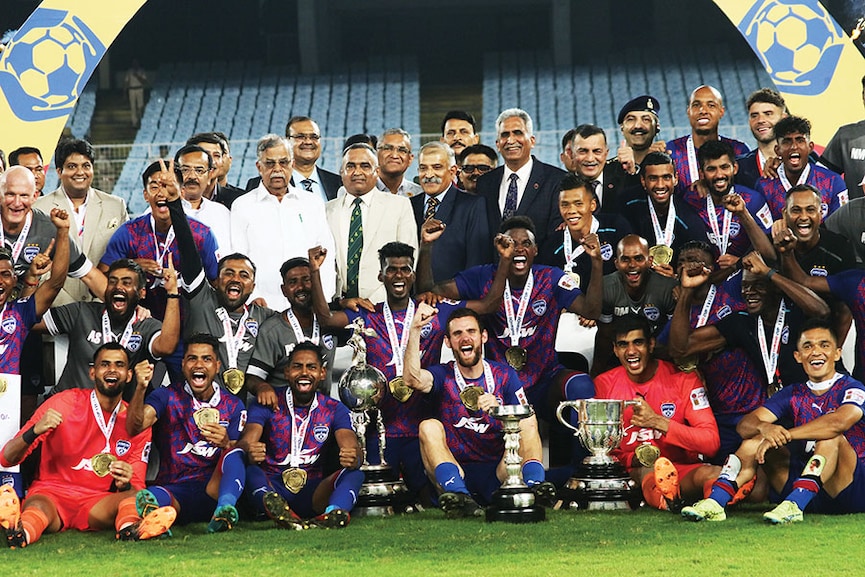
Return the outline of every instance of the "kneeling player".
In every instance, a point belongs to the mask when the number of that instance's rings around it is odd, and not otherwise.
[[[175,511],[169,507],[153,510],[142,520],[136,512],[135,491],[143,487],[151,435],[149,430],[133,436],[126,432],[127,407],[120,397],[124,387],[132,378],[127,352],[118,342],[103,344],[96,352],[89,377],[94,381],[94,389],[77,388],[57,393],[44,402],[18,434],[4,446],[0,462],[5,468],[17,464],[38,447],[42,448],[39,471],[21,508],[11,484],[0,487],[0,522],[10,547],[23,547],[38,540],[44,532],[56,532],[69,529],[88,530],[104,530],[114,526],[118,539],[131,540],[147,539],[166,532],[175,519]]]
[[[290,353],[285,373],[290,386],[276,389],[278,405],[273,409],[253,401],[249,411],[249,420],[238,444],[247,456],[246,486],[254,507],[260,513],[267,513],[281,528],[304,529],[311,525],[327,528],[346,527],[364,479],[363,473],[357,469],[360,462],[360,447],[345,405],[316,391],[317,385],[326,375],[321,348],[310,341],[296,344]],[[340,470],[325,478],[321,456],[324,445],[331,436],[335,437],[339,450]]]
[[[769,470],[769,480],[775,490],[786,498],[774,509],[764,514],[764,519],[774,524],[803,521],[803,511],[831,514],[865,512],[865,386],[851,377],[836,372],[835,365],[842,355],[834,330],[825,320],[813,319],[805,322],[794,355],[809,377],[807,382],[783,388],[759,408],[747,415],[739,424],[738,431],[745,440],[735,454],[729,456],[718,479],[713,484],[710,496],[682,510],[683,517],[693,520],[723,521],[726,517],[725,508],[738,487],[754,477],[758,463]],[[789,447],[790,459],[781,470],[775,460],[767,459],[767,451],[785,446]],[[793,422],[789,430],[775,423],[779,421]]]
[[[414,316],[405,355],[404,376],[406,384],[420,392],[432,394],[438,404],[434,411],[439,417],[422,421],[419,428],[420,448],[427,475],[436,482],[442,492],[439,501],[448,517],[479,516],[483,512],[478,502],[489,503],[493,493],[507,477],[503,459],[504,443],[501,424],[487,413],[499,405],[528,404],[521,383],[514,370],[507,365],[482,359],[482,348],[488,337],[477,314],[469,309],[457,309],[449,316],[446,327],[445,342],[457,359],[445,365],[433,365],[427,370],[420,367],[420,334],[422,328],[437,311],[422,303]],[[520,453],[524,481],[535,493],[538,503],[549,506],[555,501],[555,487],[545,480],[545,471],[541,463],[542,449],[535,415],[520,421]]]
[[[154,484],[138,493],[139,515],[153,506],[172,506],[178,511],[178,523],[209,521],[208,532],[230,530],[239,519],[235,504],[244,488],[229,477],[243,477],[244,466],[242,452],[233,448],[242,431],[246,418],[244,406],[240,399],[226,390],[220,388],[215,380],[220,368],[218,338],[205,334],[197,334],[186,340],[182,366],[184,382],[156,388],[145,400],[145,393],[152,376],[153,366],[144,361],[136,366],[137,388],[129,406],[129,416],[126,423],[128,432],[134,435],[155,425],[154,439],[160,456],[160,469]],[[234,469],[234,475],[223,475],[224,471]]]

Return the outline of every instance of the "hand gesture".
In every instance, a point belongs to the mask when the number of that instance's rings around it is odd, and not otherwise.
[[[320,245],[310,248],[308,251],[308,256],[310,264],[310,272],[319,271],[327,255],[327,250]]]
[[[37,254],[31,262],[27,274],[33,278],[38,279],[51,270],[52,262],[50,255],[55,244],[55,240],[53,237],[48,246],[44,252]]]
[[[415,300],[419,303],[424,303],[432,307],[433,307],[443,300],[444,300],[444,297],[436,293],[429,291],[416,295]]]
[[[133,474],[133,470],[132,465],[122,460],[117,460],[110,463],[109,468],[109,473],[115,481],[115,485],[119,488],[125,487],[125,490],[129,490]]]
[[[617,152],[617,158],[625,172],[631,175],[635,174],[636,168],[635,158],[633,148],[627,144],[626,140],[622,140]]]
[[[753,251],[742,258],[742,264],[744,269],[761,276],[766,274],[770,269],[763,259],[759,252]]]
[[[708,185],[704,180],[698,179],[691,184],[690,189],[698,194],[700,198],[705,198],[709,193]]]
[[[178,275],[173,263],[173,255],[169,252],[167,256],[168,263],[167,267],[163,270],[164,287],[168,294],[178,294]]]
[[[743,198],[738,194],[734,192],[725,195],[722,199],[723,206],[729,211],[734,214],[739,214],[744,213],[747,209]]]
[[[70,221],[69,214],[64,210],[57,208],[51,209],[50,216],[51,220],[59,233],[67,234],[70,227]]]
[[[650,268],[655,272],[663,276],[670,278],[675,278],[676,274],[671,264],[661,264],[653,262]]]
[[[600,248],[600,242],[596,233],[592,233],[583,237],[582,245],[585,249],[586,253],[593,259],[598,261],[602,261],[602,258]]]
[[[40,419],[34,426],[34,432],[37,436],[56,428],[62,423],[63,419],[61,413],[54,409],[48,409]]]
[[[680,268],[679,277],[681,288],[694,289],[701,286],[708,281],[710,276],[713,271],[703,263],[699,262],[684,263]]]
[[[256,399],[258,403],[271,409],[272,410],[276,410],[278,403],[278,399],[274,389],[269,383],[263,382],[258,388]]]
[[[229,447],[230,443],[227,430],[225,427],[219,424],[208,423],[201,426],[200,429],[201,435],[207,443],[221,449],[225,449]]]
[[[649,150],[650,152],[654,151],[656,152],[669,153],[666,146],[666,142],[663,140],[656,140],[650,145]]]
[[[659,427],[658,419],[662,419],[643,398],[639,397],[636,400],[638,404],[634,407],[631,419],[631,425],[642,428],[658,429]]]
[[[771,232],[773,244],[779,252],[784,253],[792,251],[796,248],[798,239],[795,234],[787,225],[786,221],[782,219],[773,222]]]
[[[486,392],[478,397],[478,409],[486,413],[488,413],[493,409],[500,405],[498,399],[491,393]]]
[[[135,365],[134,369],[137,386],[146,389],[152,379],[154,370],[154,365],[145,360],[143,360]]]
[[[360,462],[358,453],[359,449],[354,447],[340,447],[339,454],[339,461],[341,467],[352,469],[356,469]]]
[[[767,157],[766,161],[763,167],[763,178],[773,179],[778,177],[777,169],[781,164],[781,158],[778,156],[771,156]]]
[[[494,239],[494,244],[498,252],[501,259],[512,259],[515,246],[513,239],[509,236],[499,232]]]
[[[421,225],[421,240],[422,244],[429,244],[435,242],[443,233],[446,227],[444,223],[432,217]]]
[[[726,254],[721,255],[717,261],[720,269],[731,268],[735,267],[739,261],[739,257],[725,253]]]
[[[345,309],[349,309],[354,312],[358,312],[362,308],[370,312],[375,312],[375,306],[368,298],[355,297],[350,298],[346,298],[339,301],[340,306]]]
[[[427,324],[434,315],[438,314],[438,310],[434,307],[422,302],[421,302],[416,309],[414,317],[412,321],[412,328],[417,328],[419,329]]]
[[[166,195],[166,199],[169,203],[179,198],[180,194],[180,190],[178,186],[175,170],[174,160],[170,159],[167,168],[163,159],[159,158],[160,171],[154,174],[151,178],[152,181],[157,182],[164,191]]]

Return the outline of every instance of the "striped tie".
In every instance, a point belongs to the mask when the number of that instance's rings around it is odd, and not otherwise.
[[[348,241],[347,264],[347,288],[346,297],[358,297],[359,263],[363,247],[363,233],[361,209],[361,198],[355,198],[353,202],[353,209],[351,214]]]
[[[427,207],[424,216],[424,222],[434,217],[436,212],[439,201],[434,197],[428,197],[427,202]]]
[[[313,192],[313,190],[312,185],[314,181],[310,179],[304,179],[300,181],[303,188],[303,189],[309,192]]]
[[[510,181],[506,195],[504,209],[502,213],[502,219],[505,220],[513,216],[517,208],[517,173],[512,173],[509,178]]]

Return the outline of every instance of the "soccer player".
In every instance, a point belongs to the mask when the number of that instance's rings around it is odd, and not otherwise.
[[[436,407],[433,418],[425,419],[420,426],[420,445],[426,471],[441,492],[439,502],[447,517],[478,516],[483,513],[479,503],[489,504],[493,493],[507,477],[503,460],[504,442],[501,423],[489,415],[490,410],[501,405],[527,404],[527,399],[516,371],[508,365],[483,359],[483,346],[489,338],[476,312],[466,308],[454,310],[447,320],[445,343],[453,352],[456,360],[444,365],[438,364],[422,370],[420,360],[420,341],[422,328],[438,311],[422,303],[413,320],[405,353],[405,381],[412,389],[430,396]],[[549,505],[555,500],[555,487],[545,480],[545,473],[542,463],[542,447],[535,415],[533,415],[520,421],[520,451],[523,479],[535,493],[537,502]]]
[[[317,384],[324,376],[323,355],[320,347],[307,340],[297,344],[290,353],[286,376],[289,383],[288,389],[280,390],[277,409],[272,409],[253,401],[250,407],[248,423],[238,443],[247,457],[246,488],[256,511],[270,516],[278,526],[289,529],[305,529],[311,525],[327,528],[341,528],[347,525],[364,477],[358,469],[361,459],[358,439],[352,427],[348,409],[342,403],[315,391]],[[321,458],[323,445],[333,436],[339,448],[339,470],[325,477]]]
[[[703,484],[718,474],[718,469],[701,461],[700,455],[711,456],[718,452],[719,434],[702,382],[696,374],[678,372],[673,364],[653,357],[655,342],[645,318],[633,315],[619,318],[614,324],[614,353],[622,365],[595,378],[596,398],[635,400],[638,404],[632,409],[627,407],[623,415],[624,435],[620,446],[612,454],[627,469],[634,480],[641,483],[643,496],[647,504],[662,510],[672,510],[682,505],[682,499],[691,499],[702,494]],[[652,445],[658,450],[650,452],[655,461],[646,457],[641,445]]]
[[[803,326],[794,355],[807,375],[807,380],[785,388],[743,419],[737,427],[745,440],[736,452],[729,456],[708,497],[682,510],[683,517],[696,521],[722,521],[726,519],[726,506],[739,486],[755,476],[758,464],[771,470],[769,477],[773,489],[785,497],[777,507],[762,516],[773,525],[803,521],[803,511],[830,514],[865,512],[862,487],[865,482],[865,385],[848,375],[842,375],[835,370],[835,362],[841,358],[841,349],[830,323],[820,319],[809,319]],[[771,454],[782,447],[790,448],[789,464],[784,460],[771,460]]]
[[[215,336],[199,334],[186,340],[182,369],[185,381],[157,388],[145,398],[145,394],[153,372],[153,366],[144,361],[135,367],[140,378],[129,406],[126,424],[128,434],[135,435],[154,427],[153,437],[160,456],[160,468],[154,483],[136,495],[140,515],[151,506],[171,506],[176,510],[178,523],[209,521],[208,532],[230,530],[239,520],[235,505],[244,487],[234,481],[244,477],[243,452],[233,448],[246,422],[246,409],[238,397],[220,388],[215,379],[220,369],[218,355],[219,343]]]
[[[0,522],[10,547],[24,547],[37,541],[45,533],[71,529],[86,530],[105,530],[113,526],[121,540],[147,539],[166,532],[175,518],[174,510],[169,508],[155,509],[142,520],[136,512],[135,491],[143,488],[151,435],[149,430],[133,436],[126,432],[127,407],[120,397],[124,386],[132,377],[126,351],[118,342],[102,344],[94,356],[90,376],[94,383],[94,389],[76,388],[56,394],[43,403],[18,434],[3,447],[0,462],[5,467],[18,463],[40,446],[42,451],[39,472],[19,513],[18,500],[9,484],[0,488]]]

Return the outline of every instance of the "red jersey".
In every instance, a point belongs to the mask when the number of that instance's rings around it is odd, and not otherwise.
[[[666,434],[653,429],[634,427],[631,423],[633,408],[627,407],[623,415],[624,433],[620,447],[611,454],[629,469],[632,462],[635,448],[647,441],[657,446],[663,456],[678,464],[701,463],[700,454],[710,458],[719,450],[720,442],[716,421],[710,407],[704,386],[696,374],[679,372],[671,363],[659,360],[656,373],[648,382],[635,383],[629,377],[624,367],[615,368],[600,375],[595,379],[596,398],[631,400],[640,397],[658,414],[670,419],[669,428]]]
[[[20,431],[25,431],[37,423],[51,407],[64,417],[59,426],[39,436],[28,449],[27,456],[41,444],[42,452],[38,473],[31,489],[43,486],[77,487],[82,493],[107,492],[113,487],[113,476],[98,477],[93,471],[89,458],[100,453],[110,453],[133,466],[132,486],[138,489],[145,488],[145,475],[150,448],[151,432],[150,427],[132,439],[126,432],[127,404],[123,400],[112,430],[107,440],[96,419],[91,402],[91,394],[95,395],[94,391],[87,389],[69,389],[52,396],[42,404]],[[103,413],[103,422],[108,426],[112,415]],[[5,467],[11,466],[0,454],[0,463]]]

